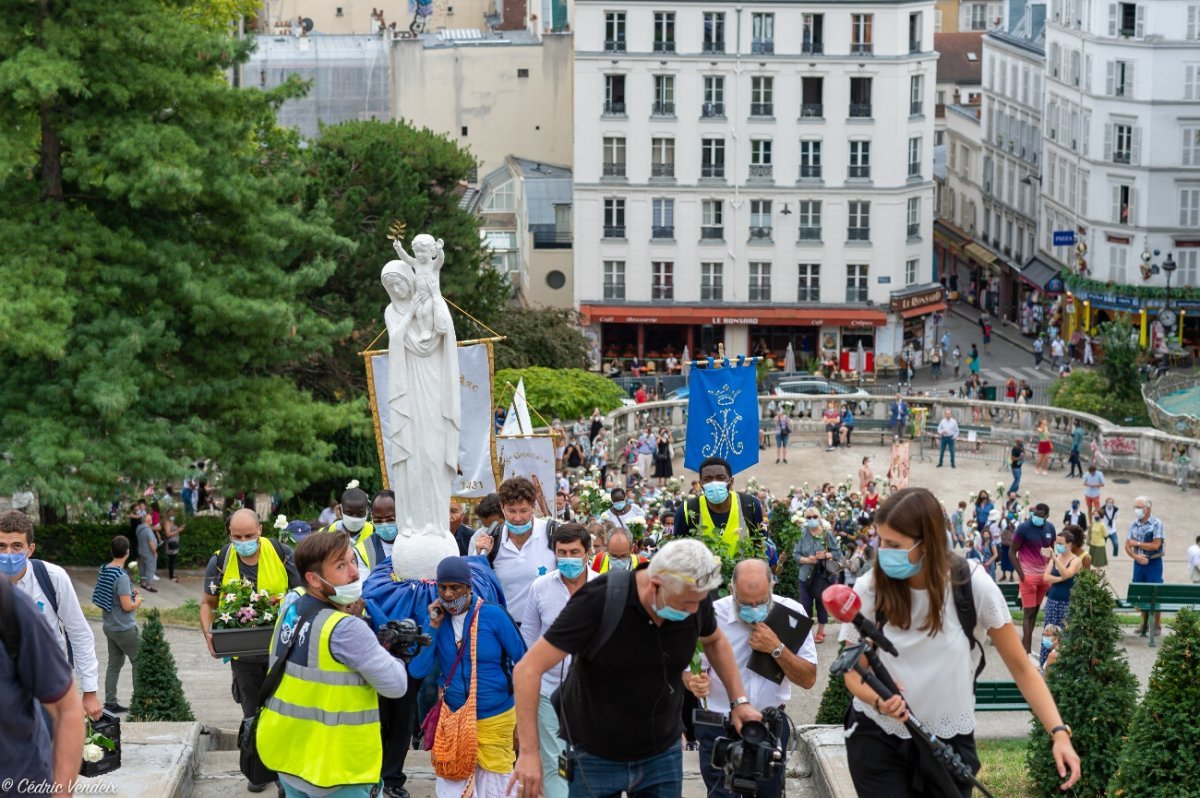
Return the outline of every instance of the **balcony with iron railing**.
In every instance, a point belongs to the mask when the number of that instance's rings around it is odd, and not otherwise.
[[[725,167],[723,163],[720,164],[702,164],[701,169],[701,177],[706,178],[719,179],[725,177]]]
[[[710,225],[701,227],[701,239],[708,241],[718,241],[723,240],[723,225]]]
[[[772,238],[772,227],[765,227],[759,226],[757,227],[751,227],[749,233],[750,240],[755,241],[770,241]]]
[[[819,55],[823,54],[823,41],[811,41],[805,40],[802,44],[802,54],[811,55]]]
[[[626,177],[626,166],[625,162],[604,162],[602,166],[602,177]]]
[[[768,118],[773,116],[773,103],[769,102],[760,102],[756,103],[751,103],[750,112],[751,117]]]
[[[705,40],[702,44],[702,52],[708,54],[725,53],[725,43],[723,39],[718,40]]]
[[[669,226],[663,226],[660,225],[652,227],[652,239],[669,240],[674,238],[674,229],[673,225]]]
[[[865,242],[870,240],[870,227],[848,227],[847,237],[848,241],[852,241]]]
[[[849,118],[870,118],[872,114],[872,105],[869,103],[851,103],[849,106]]]
[[[773,164],[751,164],[749,167],[749,179],[754,180],[769,180],[773,179]]]
[[[653,48],[654,52],[659,53],[672,53],[676,51],[675,42],[672,40],[663,41],[654,41]]]
[[[603,116],[614,117],[623,117],[627,115],[626,106],[626,102],[605,102],[603,112]]]
[[[626,41],[622,38],[620,39],[610,39],[605,41],[604,50],[607,52],[626,52]]]
[[[533,243],[535,249],[571,249],[573,241],[573,234],[569,231],[540,231],[533,234]]]
[[[703,103],[701,111],[701,117],[707,119],[712,119],[725,118],[724,103]]]
[[[652,106],[652,116],[659,117],[675,117],[675,106],[674,102],[662,101],[655,101]]]
[[[603,229],[603,237],[607,239],[624,239],[626,235],[626,227],[623,225],[606,225]]]
[[[823,103],[802,103],[800,117],[818,119],[823,117]]]
[[[751,50],[752,54],[774,54],[774,44],[773,40],[753,40]]]
[[[800,179],[818,179],[822,178],[822,164],[801,164],[799,174]]]
[[[821,227],[805,226],[799,227],[798,241],[821,241]]]
[[[907,237],[910,239],[918,238],[920,233],[920,227],[919,223],[911,223],[907,225]]]
[[[850,165],[848,168],[848,179],[870,179],[870,165]]]
[[[673,162],[669,163],[652,163],[651,168],[651,178],[675,178],[675,166]]]
[[[1112,163],[1131,165],[1131,152],[1129,151],[1114,150],[1112,157]]]
[[[851,42],[851,54],[860,55],[865,55],[872,54],[873,50],[873,44],[869,42]]]

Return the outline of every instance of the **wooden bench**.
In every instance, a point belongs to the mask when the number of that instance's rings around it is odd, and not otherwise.
[[[959,436],[955,445],[956,456],[978,454],[983,454],[983,446],[992,436],[992,427],[983,425],[959,423]],[[926,424],[923,430],[925,437],[929,439],[930,452],[936,454],[940,448],[940,436],[937,431],[937,424],[932,422]],[[967,440],[970,432],[976,433],[976,440],[973,444]]]
[[[1185,608],[1200,609],[1200,584],[1174,584],[1130,583],[1126,599],[1122,606],[1144,612],[1162,612],[1173,613]],[[1148,647],[1155,647],[1155,631],[1153,619],[1148,619],[1149,633]]]
[[[1019,594],[1019,583],[1011,582],[1005,582],[997,584],[1001,591],[1010,610],[1022,610]]]
[[[975,708],[977,712],[984,711],[998,711],[1002,712],[1019,711],[1029,711],[1030,707],[1014,681],[977,681],[975,695]]]

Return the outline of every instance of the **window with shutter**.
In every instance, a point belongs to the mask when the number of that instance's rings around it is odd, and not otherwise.
[[[1108,96],[1114,96],[1116,89],[1116,83],[1115,79],[1116,69],[1116,62],[1110,60],[1106,65],[1106,85],[1105,94]]]
[[[1200,68],[1200,64],[1186,64],[1185,70],[1184,99],[1191,100],[1200,99]]]
[[[1113,126],[1110,122],[1105,125],[1104,154],[1104,159],[1107,161],[1111,161],[1113,152]]]
[[[1110,3],[1108,13],[1109,17],[1108,26],[1108,36],[1117,36],[1117,30],[1118,8],[1116,3]]]
[[[1182,130],[1182,164],[1185,166],[1200,166],[1200,127],[1184,127]]]
[[[1130,158],[1129,162],[1132,166],[1140,164],[1141,127],[1132,127],[1132,143],[1130,153]]]
[[[1186,39],[1194,41],[1198,39],[1198,27],[1200,27],[1200,6],[1190,4],[1187,8]]]
[[[1134,36],[1137,38],[1143,38],[1144,34],[1144,26],[1145,6],[1142,4],[1138,4],[1136,8],[1136,23]]]
[[[1200,188],[1181,188],[1179,195],[1179,203],[1180,207],[1179,222],[1181,227],[1193,228],[1200,227]]]

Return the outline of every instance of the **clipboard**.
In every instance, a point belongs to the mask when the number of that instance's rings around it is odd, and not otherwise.
[[[812,619],[792,609],[777,601],[773,603],[767,618],[764,623],[775,632],[783,647],[796,654],[807,638],[813,624]],[[756,651],[752,651],[747,663],[748,669],[776,684],[782,684],[784,672],[770,653]]]

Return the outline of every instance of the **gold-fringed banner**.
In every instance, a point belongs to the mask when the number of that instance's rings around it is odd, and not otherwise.
[[[495,491],[502,474],[496,446],[492,399],[494,363],[493,344],[496,339],[480,339],[459,343],[461,415],[459,446],[459,474],[452,491],[453,496],[466,499],[478,499]],[[385,407],[388,377],[388,350],[370,350],[362,353],[367,375],[369,400],[383,486],[392,489],[387,471],[390,423],[387,413],[381,411],[381,405]]]

